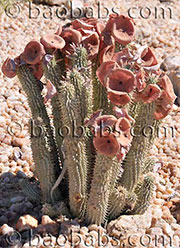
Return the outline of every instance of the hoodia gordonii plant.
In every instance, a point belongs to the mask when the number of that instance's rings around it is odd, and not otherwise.
[[[141,46],[134,41],[135,31],[133,20],[123,15],[111,15],[106,23],[93,18],[75,20],[63,26],[59,26],[57,33],[49,33],[41,37],[40,41],[33,40],[28,43],[22,53],[14,59],[7,58],[2,67],[3,73],[8,77],[12,78],[17,75],[26,94],[31,111],[33,123],[36,127],[36,135],[30,131],[31,146],[36,170],[35,174],[40,187],[34,188],[28,180],[21,181],[22,189],[33,199],[42,199],[44,213],[54,216],[62,214],[83,219],[88,223],[104,224],[108,220],[115,218],[122,214],[141,214],[145,212],[150,202],[153,190],[153,180],[148,173],[153,169],[154,162],[149,155],[149,151],[152,146],[162,119],[170,113],[175,97],[171,82],[167,76],[159,69],[159,65],[152,49],[146,46]],[[47,105],[49,100],[52,108],[52,116],[48,116]],[[44,74],[43,82],[40,80]],[[43,133],[38,131],[43,129]]]

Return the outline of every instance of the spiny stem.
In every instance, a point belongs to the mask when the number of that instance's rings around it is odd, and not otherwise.
[[[113,167],[117,165],[117,158],[108,157],[103,155],[97,154],[94,168],[93,179],[91,185],[90,193],[87,206],[87,221],[90,223],[94,223],[98,225],[100,225],[104,223],[106,219],[108,210],[109,197],[111,192],[111,182],[112,182],[116,179],[117,175],[114,175],[113,171]]]
[[[41,94],[41,90],[39,86],[38,81],[33,75],[30,70],[26,65],[21,65],[18,70],[17,73],[22,86],[27,96],[29,105],[30,106],[33,119],[34,123],[38,126],[39,130],[43,131],[41,134],[40,132],[38,137],[31,133],[31,146],[33,154],[33,158],[36,165],[36,170],[38,178],[40,182],[43,198],[43,202],[51,202],[52,200],[50,196],[50,192],[52,187],[57,179],[57,175],[60,173],[60,169],[58,155],[52,129],[50,124],[50,120],[47,113],[45,106],[43,102],[43,98]],[[54,194],[55,200],[58,200],[61,194],[58,188]]]

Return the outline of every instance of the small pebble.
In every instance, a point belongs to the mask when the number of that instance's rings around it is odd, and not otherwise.
[[[17,195],[19,196],[16,196],[10,199],[11,204],[12,203],[16,203],[21,202],[24,200],[24,196],[23,196]]]

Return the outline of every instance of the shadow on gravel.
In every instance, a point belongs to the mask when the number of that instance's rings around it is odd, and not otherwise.
[[[16,175],[10,172],[3,173],[0,177],[0,226],[6,223],[7,224],[13,227],[14,227],[16,223],[20,216],[27,214],[29,214],[33,216],[39,220],[42,216],[41,211],[42,205],[38,202],[32,202],[34,201],[28,199],[23,192],[19,184],[20,180],[26,176],[23,172],[19,171],[18,171]]]

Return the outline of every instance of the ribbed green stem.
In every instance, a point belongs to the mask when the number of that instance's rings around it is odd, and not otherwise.
[[[84,139],[75,139],[77,138],[72,139],[67,137],[66,136],[63,143],[64,147],[65,159],[65,163],[67,167],[69,179],[69,202],[72,213],[75,216],[83,217],[85,213],[86,205],[86,199],[87,191],[86,187],[87,171],[87,160]]]
[[[74,216],[83,216],[85,212],[86,205],[87,189],[87,169],[88,161],[87,163],[86,144],[84,134],[78,138],[73,135],[72,128],[72,124],[75,123],[79,126],[81,124],[80,107],[80,103],[76,94],[74,87],[71,83],[64,83],[61,88],[60,94],[61,96],[61,107],[63,115],[62,116],[62,121],[63,125],[70,127],[70,135],[65,137],[63,143],[63,150],[65,157],[65,163],[68,171],[69,183],[69,198],[70,208]]]
[[[126,200],[128,193],[126,189],[124,187],[120,186],[117,189],[115,188],[112,193],[110,197],[109,212],[110,219],[112,219],[120,215],[120,214],[124,208],[126,204]]]
[[[97,111],[99,109],[103,109],[106,114],[112,114],[112,105],[108,99],[107,96],[107,91],[105,87],[101,84],[96,75],[97,68],[100,66],[98,62],[92,65],[92,74],[93,82],[92,80],[93,88],[93,111]]]
[[[52,109],[54,128],[55,126],[55,133],[56,141],[60,158],[62,165],[64,160],[63,158],[63,155],[61,149],[61,147],[63,139],[61,132],[62,124],[61,117],[62,119],[61,102],[61,98],[59,93],[62,80],[62,76],[64,75],[64,68],[57,64],[55,58],[53,58],[48,64],[47,66],[43,64],[43,66],[46,78],[50,80],[53,84],[55,87],[57,91],[57,93],[51,100]]]
[[[142,173],[144,174],[152,171],[155,163],[155,160],[151,158],[147,158],[142,166]]]
[[[152,195],[154,187],[153,177],[152,179],[150,176],[146,176],[148,177],[145,177],[143,182],[142,183],[138,183],[137,187],[135,188],[135,192],[137,196],[137,201],[133,210],[131,213],[134,214],[143,214],[147,209],[149,205]]]
[[[68,208],[67,207],[66,203],[63,201],[61,201],[54,205],[48,204],[47,203],[43,205],[42,211],[44,215],[47,215],[53,218],[57,217],[61,215],[65,215],[66,217],[70,218],[72,217]]]
[[[120,184],[126,188],[127,190],[132,191],[136,185],[139,179],[139,177],[142,171],[142,165],[143,165],[150,148],[155,138],[156,130],[153,128],[157,126],[157,121],[153,118],[153,114],[155,110],[155,106],[154,103],[149,104],[145,104],[141,103],[137,118],[134,120],[136,120],[135,124],[139,131],[139,132],[133,139],[132,144],[131,142],[131,147],[123,163],[124,172],[120,180]],[[146,131],[149,129],[152,133],[152,134]]]
[[[111,192],[111,183],[115,180],[116,180],[117,175],[114,175],[113,172],[114,166],[118,165],[117,164],[117,158],[115,157],[113,158],[98,154],[97,155],[96,160],[94,168],[93,179],[91,185],[90,193],[87,206],[87,221],[90,223],[94,223],[98,225],[100,225],[104,223],[106,219],[108,210],[109,197]]]
[[[73,53],[72,62],[72,71],[70,74],[70,80],[73,85],[74,85],[76,94],[76,98],[78,99],[80,103],[81,113],[82,124],[84,124],[84,120],[89,117],[92,113],[92,109],[93,101],[92,102],[93,96],[93,89],[91,76],[91,68],[88,64],[88,57],[87,50],[83,47],[77,47],[74,54]]]
[[[49,118],[45,107],[43,102],[43,98],[41,94],[41,90],[39,86],[38,81],[33,75],[30,70],[25,64],[19,67],[17,74],[20,81],[24,91],[25,91],[31,111],[34,124],[39,125],[38,129],[43,131],[37,138],[31,131],[31,145],[33,156],[34,161],[36,166],[36,171],[40,184],[42,192],[43,198],[43,202],[51,202],[52,200],[50,196],[50,191],[56,180],[60,171],[59,161],[57,153],[56,145],[54,140],[53,131],[51,127]],[[58,187],[54,193],[54,200],[58,200],[60,197],[60,193]]]
[[[30,182],[28,179],[29,178],[24,178],[26,179],[21,179],[19,183],[22,190],[25,195],[31,200],[37,202],[41,201],[42,196],[41,191],[39,188],[31,183]]]
[[[89,118],[93,111],[93,97],[92,74],[92,68],[87,64],[89,63],[88,58],[87,50],[83,47],[76,47],[75,53],[73,54],[72,59],[72,71],[70,74],[70,82],[74,85],[76,98],[77,100],[78,98],[79,106],[76,111],[77,113],[78,118],[76,120],[77,124],[84,126],[84,121]],[[93,166],[95,161],[95,151],[92,140],[93,139],[92,135],[87,135],[86,136],[87,128],[84,134],[85,136],[86,149],[87,163],[87,189],[89,193],[90,184],[92,179],[93,170]]]

